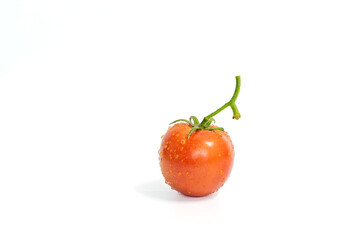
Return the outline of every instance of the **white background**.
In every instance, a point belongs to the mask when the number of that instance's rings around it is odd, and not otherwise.
[[[360,43],[358,1],[127,1],[34,0],[28,1],[0,0],[0,239],[281,239],[360,239],[360,94]],[[232,173],[227,183],[218,193],[202,198],[187,198],[173,191],[164,183],[158,161],[159,140],[172,120],[196,115],[200,119],[225,103],[232,95],[237,74],[242,75],[242,88],[237,102],[242,118],[237,121],[231,119],[231,110],[227,109],[216,117],[217,123],[228,131],[234,143],[236,155]]]

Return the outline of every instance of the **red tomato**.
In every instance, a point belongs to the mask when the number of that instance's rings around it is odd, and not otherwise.
[[[227,132],[219,130],[198,130],[192,133],[188,139],[189,132],[193,127],[186,123],[179,123],[170,127],[166,133],[162,138],[161,146],[159,152],[161,170],[166,182],[171,188],[189,196],[204,196],[215,192],[222,187],[229,176],[233,165],[234,153],[234,147],[230,138]]]

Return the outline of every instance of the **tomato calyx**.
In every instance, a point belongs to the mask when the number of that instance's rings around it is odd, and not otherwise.
[[[185,122],[192,126],[192,128],[189,132],[188,135],[188,139],[194,131],[199,130],[208,130],[212,131],[213,130],[218,130],[223,131],[225,130],[221,127],[212,127],[210,126],[213,121],[215,124],[215,119],[211,118],[204,123],[205,124],[199,123],[199,122],[198,118],[196,116],[192,116],[188,119],[190,120],[183,119],[179,119],[174,121],[169,124],[171,124],[182,121],[183,122]]]
[[[213,117],[214,116],[228,107],[232,107],[231,108],[233,112],[233,119],[234,119],[238,120],[241,116],[235,103],[239,93],[241,84],[241,80],[240,76],[235,77],[236,81],[236,85],[234,93],[231,99],[221,107],[212,113],[205,117],[204,118],[200,124],[199,121],[197,117],[193,116],[190,117],[189,120],[183,119],[179,119],[174,121],[169,124],[171,124],[182,121],[187,123],[192,126],[192,128],[189,132],[188,137],[189,138],[194,131],[199,130],[219,130],[223,131],[225,130],[221,127],[211,127],[212,122],[216,123]]]

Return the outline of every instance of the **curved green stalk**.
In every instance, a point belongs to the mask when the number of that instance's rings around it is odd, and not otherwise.
[[[239,94],[240,89],[241,85],[241,80],[240,76],[236,76],[236,87],[233,95],[231,99],[221,107],[212,113],[205,117],[201,123],[202,126],[204,124],[209,121],[208,120],[222,111],[226,108],[230,106],[233,112],[233,119],[239,119],[241,116],[235,103],[236,100]]]
[[[169,124],[175,123],[179,121],[183,121],[186,122],[193,127],[190,131],[188,135],[188,138],[194,132],[201,129],[206,130],[219,130],[224,131],[223,127],[218,127],[214,128],[210,127],[211,123],[216,121],[213,118],[213,117],[228,107],[232,107],[231,108],[233,112],[233,119],[239,119],[241,116],[235,103],[236,100],[239,94],[240,89],[241,85],[241,80],[240,76],[236,76],[236,85],[234,93],[231,99],[221,107],[212,113],[205,117],[204,118],[200,124],[198,120],[195,116],[191,116],[189,120],[184,119],[180,119],[175,121]]]

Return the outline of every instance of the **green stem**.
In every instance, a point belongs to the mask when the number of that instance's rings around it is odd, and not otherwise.
[[[230,106],[233,112],[233,118],[235,119],[239,119],[241,116],[235,103],[239,93],[241,84],[241,80],[240,76],[236,76],[236,87],[233,95],[229,102],[226,103],[221,107],[215,111],[204,118],[200,125],[202,125],[203,126],[208,120],[216,115],[222,111],[226,108]]]

